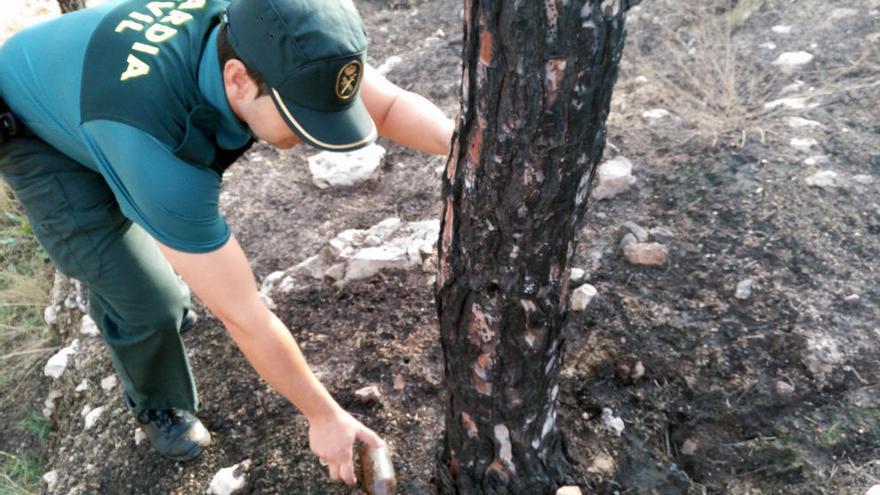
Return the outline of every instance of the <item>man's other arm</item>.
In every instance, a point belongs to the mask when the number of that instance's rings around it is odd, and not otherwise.
[[[454,128],[454,122],[446,117],[440,109],[424,97],[402,89],[389,81],[372,67],[367,65],[361,90],[361,96],[381,135],[401,144],[424,152],[441,155],[448,155]]]

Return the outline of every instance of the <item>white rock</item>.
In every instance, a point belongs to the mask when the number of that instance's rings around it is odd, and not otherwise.
[[[85,336],[89,336],[92,337],[96,336],[100,336],[100,331],[93,319],[88,315],[84,315],[81,321],[80,333]]]
[[[250,458],[236,465],[221,469],[214,476],[210,483],[207,493],[211,495],[230,495],[239,491],[244,488],[247,480],[247,472],[250,468],[251,464]]]
[[[597,289],[593,286],[589,284],[583,284],[572,292],[570,303],[571,305],[571,310],[577,312],[583,311],[597,294]]]
[[[83,379],[74,389],[77,393],[86,391],[90,388],[90,384],[88,380],[87,379]]]
[[[286,271],[275,271],[265,277],[261,283],[260,292],[267,294],[274,290],[275,288],[286,275]]]
[[[310,257],[295,266],[291,269],[291,273],[296,276],[305,277],[317,280],[323,280],[325,272],[329,268],[328,264],[320,254]]]
[[[643,112],[642,117],[647,120],[651,120],[654,121],[663,119],[667,117],[671,116],[671,112],[665,109],[661,108],[657,108]]]
[[[324,151],[308,158],[309,169],[312,175],[312,180],[315,185],[322,189],[330,187],[348,187],[369,180],[377,174],[386,150],[380,145],[373,144],[364,148],[352,152],[342,153]]]
[[[870,487],[866,493],[866,495],[880,495],[880,484],[876,484],[871,487]]]
[[[812,166],[823,164],[827,164],[830,160],[827,155],[813,155],[804,160],[804,164]]]
[[[780,94],[784,95],[797,92],[803,89],[805,83],[799,80],[786,86],[781,89]]]
[[[383,64],[376,68],[376,71],[382,75],[386,75],[390,72],[404,60],[398,56],[390,56]]]
[[[58,315],[57,317],[58,308],[53,304],[47,306],[44,310],[43,318],[47,325],[52,326],[57,323]]]
[[[57,399],[62,397],[62,393],[58,390],[51,390],[48,395],[44,402],[44,407],[42,411],[44,417],[49,418],[51,417],[55,409],[55,402]]]
[[[263,303],[268,309],[273,310],[277,309],[277,305],[271,297],[272,296],[262,292],[258,292],[258,296]]]
[[[381,400],[381,393],[377,385],[371,385],[362,388],[355,391],[355,396],[359,399],[365,402],[376,401]]]
[[[794,129],[809,128],[813,128],[822,127],[821,123],[814,120],[805,119],[800,117],[788,117],[784,119],[786,125]]]
[[[793,27],[789,25],[776,25],[771,28],[771,31],[776,34],[787,35],[792,33]]]
[[[780,54],[778,58],[771,64],[779,67],[786,72],[791,72],[800,68],[808,64],[813,61],[814,57],[811,53],[803,51],[797,52],[787,52]]]
[[[786,98],[775,100],[765,103],[764,108],[770,110],[781,107],[796,110],[800,110],[810,108],[814,108],[818,105],[814,103],[809,103],[809,98]]]
[[[633,165],[631,161],[622,156],[602,163],[597,170],[598,180],[592,194],[594,199],[599,200],[611,198],[623,193],[629,189],[637,180],[632,174]]]
[[[775,50],[777,47],[776,43],[770,42],[760,43],[759,47],[770,51]]]
[[[830,17],[833,20],[837,20],[858,15],[859,11],[855,9],[851,8],[836,8],[831,12]]]
[[[102,389],[109,392],[111,390],[116,387],[117,383],[117,377],[114,375],[109,375],[101,380],[100,384]]]
[[[569,486],[565,486],[561,487],[556,491],[555,495],[582,495],[582,492],[578,486],[571,485]]]
[[[609,408],[603,408],[602,413],[602,420],[604,425],[611,430],[619,437],[625,429],[625,425],[623,420],[619,417],[614,416],[613,411]]]
[[[44,369],[44,375],[56,379],[60,378],[63,374],[68,365],[71,356],[75,355],[79,346],[79,339],[74,339],[72,343],[59,351],[49,359]]]
[[[753,282],[751,279],[744,279],[737,284],[736,290],[734,295],[737,299],[744,300],[748,299],[752,296]]]
[[[835,188],[844,185],[842,178],[835,172],[830,170],[823,170],[806,178],[805,181],[809,186],[825,188]]]
[[[408,264],[408,258],[406,250],[397,246],[381,246],[360,249],[350,260],[346,272],[345,279],[350,281],[368,278],[374,275],[384,269],[405,269]]]
[[[817,140],[812,138],[791,138],[790,145],[797,150],[802,152],[809,151],[813,147],[819,144]]]
[[[586,273],[584,269],[578,268],[572,268],[570,272],[570,281],[577,283],[581,281],[585,277]]]
[[[58,481],[58,474],[57,470],[52,470],[45,473],[42,477],[42,481],[46,483],[47,487],[46,489],[47,493],[52,493],[55,489],[55,487]]]
[[[851,181],[863,185],[868,185],[873,184],[874,180],[873,176],[865,174],[860,174],[851,177]]]
[[[134,439],[136,447],[142,444],[147,438],[146,435],[141,428],[137,428],[135,431]]]
[[[101,407],[97,407],[91,410],[85,415],[84,422],[84,426],[85,430],[91,430],[96,424],[98,420],[106,409],[102,406]]]

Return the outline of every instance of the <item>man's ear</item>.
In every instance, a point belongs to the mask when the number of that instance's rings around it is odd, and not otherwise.
[[[232,59],[227,61],[223,69],[223,76],[224,84],[227,96],[230,101],[240,101],[249,100],[255,98],[259,91],[255,82],[248,74],[246,66],[239,59]]]

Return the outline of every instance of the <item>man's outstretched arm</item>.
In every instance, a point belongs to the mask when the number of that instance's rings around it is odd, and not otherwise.
[[[223,323],[231,336],[256,371],[276,390],[296,406],[307,418],[310,426],[309,437],[311,450],[329,465],[331,479],[341,479],[350,484],[356,483],[352,458],[352,444],[356,438],[371,446],[378,447],[382,445],[381,439],[340,407],[312,373],[298,346],[286,327],[265,305],[259,297],[255,279],[243,252],[233,235],[223,247],[210,253],[197,254],[181,252],[160,244],[160,248],[165,256],[194,292]]]
[[[407,91],[393,84],[371,66],[366,66],[364,81],[361,88],[361,97],[376,125],[380,135],[404,145],[424,152],[442,155],[448,155],[455,123],[445,116],[442,111],[431,102],[418,94]]]

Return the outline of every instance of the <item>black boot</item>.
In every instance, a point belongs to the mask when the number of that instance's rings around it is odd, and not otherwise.
[[[185,333],[193,329],[195,325],[198,320],[198,315],[192,309],[187,309],[182,320],[181,325],[179,330],[179,334],[183,335]]]
[[[200,421],[192,414],[186,411],[174,409],[167,410],[144,410],[136,413],[136,420],[150,441],[154,449],[167,458],[176,461],[186,461],[194,459],[200,455],[205,447],[209,445],[211,441],[210,434]]]

